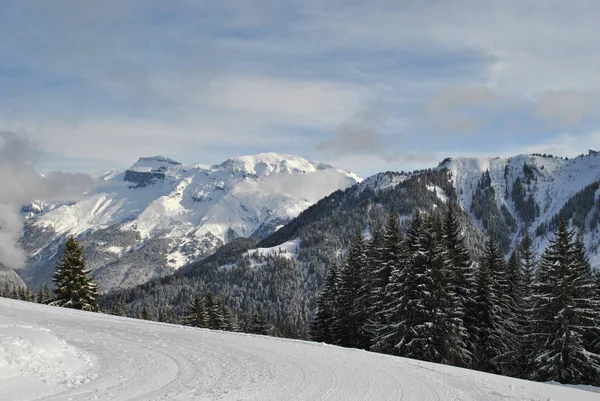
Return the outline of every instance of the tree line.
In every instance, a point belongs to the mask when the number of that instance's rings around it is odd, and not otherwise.
[[[375,231],[368,241],[359,233],[355,236],[342,265],[330,265],[325,285],[318,299],[318,309],[311,327],[312,340],[473,369],[487,372],[535,380],[577,384],[600,385],[600,276],[592,273],[581,238],[562,221],[540,260],[536,260],[532,239],[526,233],[518,249],[506,261],[493,237],[487,240],[482,258],[474,261],[464,243],[454,204],[443,217],[434,211],[430,213],[415,213],[406,235],[401,234],[396,214],[390,215],[383,231]]]
[[[69,236],[63,247],[63,254],[54,271],[53,280],[55,287],[52,292],[46,284],[35,294],[28,287],[6,285],[0,291],[0,296],[14,299],[94,312],[101,312],[121,316],[126,316],[119,301],[115,302],[108,308],[100,309],[97,301],[98,297],[98,289],[90,270],[86,268],[86,261],[84,255],[84,249],[74,236]],[[133,317],[146,320],[159,320],[164,322],[216,330],[241,331],[249,333],[269,335],[276,334],[275,328],[269,323],[263,312],[256,312],[252,316],[241,319],[234,315],[221,298],[208,291],[204,298],[197,293],[192,302],[185,307],[183,316],[177,317],[173,311],[165,313],[161,316],[155,316],[145,307]]]

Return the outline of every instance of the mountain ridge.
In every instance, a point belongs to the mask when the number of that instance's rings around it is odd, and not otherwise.
[[[25,281],[36,288],[49,280],[50,273],[58,256],[61,241],[68,235],[78,236],[87,250],[86,257],[104,290],[134,286],[156,276],[167,275],[188,263],[208,255],[222,245],[238,237],[265,237],[321,198],[338,189],[348,187],[362,180],[356,175],[319,162],[309,161],[298,156],[273,153],[262,153],[231,158],[213,166],[187,165],[163,156],[141,157],[127,170],[103,172],[99,177],[98,185],[76,202],[53,204],[34,202],[21,208],[26,228],[21,242],[30,257],[27,269],[21,273]]]

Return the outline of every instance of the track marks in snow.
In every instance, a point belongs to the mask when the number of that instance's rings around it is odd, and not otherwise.
[[[384,355],[307,342],[197,329],[50,307],[16,301],[0,299],[0,320],[48,331],[66,344],[94,356],[96,363],[91,370],[79,372],[85,376],[77,387],[37,386],[35,393],[23,387],[21,393],[7,397],[5,379],[0,375],[0,399],[35,399],[43,395],[48,400],[309,400],[496,400],[514,399],[545,400],[550,399],[597,400],[599,394],[562,387],[530,382]],[[34,380],[24,375],[21,380]]]

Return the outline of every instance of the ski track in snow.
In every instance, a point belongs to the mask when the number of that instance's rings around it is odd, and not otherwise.
[[[418,361],[315,343],[199,329],[83,312],[4,299],[0,299],[0,328],[17,327],[24,336],[17,341],[7,341],[0,337],[0,400],[46,399],[51,400],[379,400],[600,400],[599,393],[561,386],[531,382]],[[53,342],[88,361],[79,371],[61,372],[69,376],[60,381],[52,380],[45,382],[16,359],[24,357],[22,342],[40,343],[35,336],[41,332],[57,337]],[[60,365],[60,360],[54,360],[45,369]],[[22,385],[14,387],[16,378]]]

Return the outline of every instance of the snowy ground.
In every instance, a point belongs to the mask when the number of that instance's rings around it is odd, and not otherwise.
[[[298,341],[196,329],[51,307],[0,298],[0,400],[22,400],[42,398],[53,400],[191,400],[499,400],[600,400],[600,394],[590,391],[525,381],[372,353]]]

